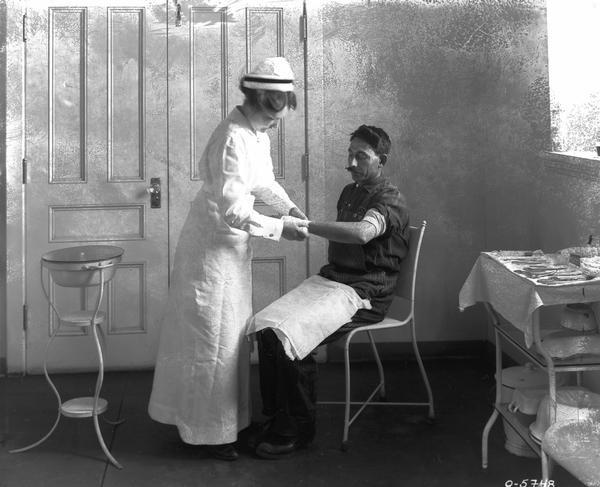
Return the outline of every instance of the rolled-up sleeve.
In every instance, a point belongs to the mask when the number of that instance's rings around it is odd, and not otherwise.
[[[252,169],[248,163],[249,154],[244,142],[241,138],[227,137],[222,155],[222,200],[220,206],[222,217],[233,217],[234,223],[230,226],[246,231],[252,235],[274,240],[279,240],[283,229],[283,222],[278,218],[274,218],[263,215],[253,209],[255,197],[251,194],[250,173]]]
[[[369,207],[379,213],[385,218],[386,230],[405,232],[409,223],[409,212],[403,195],[396,190],[387,188],[378,194],[373,199]]]

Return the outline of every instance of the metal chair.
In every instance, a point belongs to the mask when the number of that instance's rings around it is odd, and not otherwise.
[[[397,319],[387,316],[378,323],[353,326],[346,335],[341,337],[345,340],[344,347],[345,377],[345,402],[323,401],[318,404],[345,404],[345,409],[343,438],[341,447],[344,452],[348,449],[348,435],[350,426],[364,409],[368,405],[405,406],[428,406],[428,419],[433,420],[435,416],[432,391],[417,345],[415,329],[415,296],[417,272],[423,237],[426,226],[426,220],[418,227],[410,226],[409,253],[403,261],[397,285],[394,292],[395,296],[407,300],[410,306],[408,313],[403,319]],[[385,402],[385,381],[383,368],[372,332],[376,330],[410,326],[412,345],[427,392],[428,402]],[[379,373],[379,382],[365,401],[351,401],[351,385],[349,348],[352,338],[359,332],[366,332],[369,338]],[[350,409],[352,405],[360,405],[360,409],[350,418]],[[372,400],[378,392],[380,401]]]

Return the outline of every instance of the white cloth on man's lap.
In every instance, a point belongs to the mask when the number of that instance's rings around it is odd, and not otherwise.
[[[306,279],[298,286],[275,301],[253,316],[250,322],[247,333],[250,334],[271,327],[282,343],[285,351],[290,359],[303,359],[325,339],[350,320],[359,309],[371,308],[369,300],[360,298],[353,287],[315,275]]]

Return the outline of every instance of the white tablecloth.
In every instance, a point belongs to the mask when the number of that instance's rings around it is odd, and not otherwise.
[[[532,320],[533,314],[539,307],[551,305],[600,301],[600,278],[583,281],[568,282],[558,285],[542,285],[533,280],[515,272],[515,267],[509,263],[511,255],[517,255],[519,251],[495,251],[481,253],[461,289],[459,295],[459,309],[462,311],[478,302],[487,302],[499,313],[524,333],[526,343],[529,348],[533,342],[533,333]]]

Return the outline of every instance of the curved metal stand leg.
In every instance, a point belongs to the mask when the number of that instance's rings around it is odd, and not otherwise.
[[[101,326],[97,327],[97,331],[99,331],[100,343],[102,353],[104,356],[104,354],[106,347],[106,338],[103,330]],[[126,419],[109,420],[102,416],[102,420],[106,423],[112,426],[117,426],[124,423]]]
[[[96,327],[92,321],[92,330],[98,354],[99,364],[99,368],[98,377],[96,383],[93,406],[93,413],[92,413],[95,431],[102,450],[111,463],[117,468],[122,469],[122,465],[117,462],[108,449],[105,443],[99,426],[98,417],[98,400],[103,381],[104,371],[103,355]]]
[[[9,453],[17,453],[29,450],[39,445],[49,438],[58,425],[62,414],[61,409],[62,401],[59,393],[49,376],[47,369],[47,364],[49,349],[60,327],[60,322],[52,334],[46,346],[43,368],[45,377],[57,399],[58,407],[57,416],[53,425],[47,434],[35,443],[21,448],[10,450]]]

